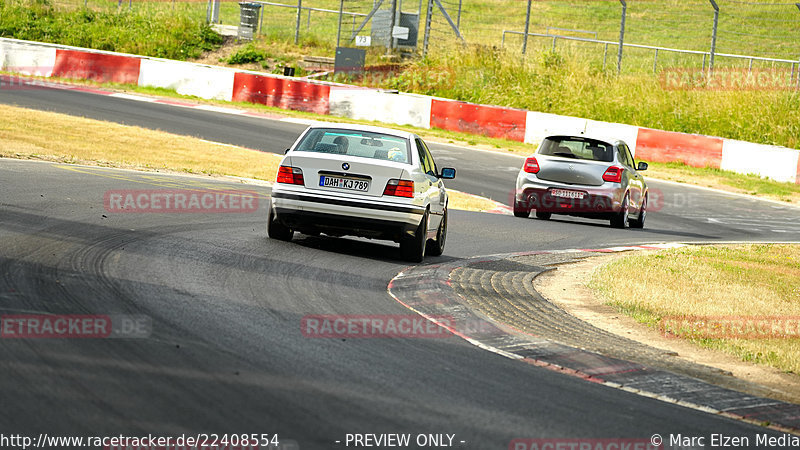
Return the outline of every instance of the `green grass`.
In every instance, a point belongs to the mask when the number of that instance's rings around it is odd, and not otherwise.
[[[658,76],[653,74],[653,51],[625,48],[622,76],[615,74],[616,46],[609,46],[608,62],[604,66],[602,48],[592,44],[559,42],[554,52],[549,39],[530,38],[527,57],[520,57],[520,37],[509,36],[501,49],[502,30],[523,30],[526,3],[518,0],[464,0],[460,26],[467,43],[460,46],[437,10],[434,14],[429,57],[413,59],[388,72],[375,72],[362,78],[336,78],[341,81],[476,102],[689,133],[706,134],[766,144],[800,147],[800,96],[797,91],[679,91],[663,89]],[[184,59],[216,43],[197,30],[206,17],[206,2],[134,2],[131,9],[108,0],[90,0],[88,13],[80,0],[61,0],[65,25],[45,26],[30,19],[26,26],[18,4],[40,4],[43,0],[4,0],[3,9],[16,8],[14,14],[0,14],[0,33],[16,37]],[[744,5],[720,0],[721,12],[717,51],[796,59],[800,24],[800,13],[794,5]],[[708,51],[713,12],[706,0],[641,0],[628,4],[626,42]],[[291,8],[263,7],[262,36],[228,61],[242,61],[262,58],[279,61],[281,65],[297,65],[304,55],[333,56],[337,26],[337,14],[312,12],[310,26],[306,12],[301,16],[300,45],[293,45],[296,14]],[[599,39],[618,40],[620,5],[614,0],[533,1],[531,31],[544,33],[548,26],[596,31]],[[703,58],[660,52],[657,67],[701,68]],[[222,23],[239,24],[239,5],[234,2],[221,3]],[[346,2],[346,11],[367,13],[373,2],[363,0]],[[305,0],[304,6],[338,10],[337,0]],[[387,65],[381,49],[371,49],[367,56],[367,65]],[[717,67],[740,67],[748,62],[718,57]],[[455,21],[458,2],[444,1]],[[354,23],[348,18],[343,25],[343,36],[347,38]],[[61,24],[61,19],[51,18],[41,23]],[[91,22],[81,21],[87,14],[96,14]],[[769,64],[754,62],[755,68],[770,68]],[[179,38],[182,29],[192,38]],[[406,4],[406,12],[417,5]],[[578,36],[577,32],[560,32]]]
[[[800,245],[749,244],[732,246],[705,246],[687,247],[645,254],[638,253],[623,257],[597,269],[592,275],[590,286],[600,293],[612,307],[644,324],[678,336],[703,347],[715,349],[737,356],[743,360],[769,365],[788,372],[800,373],[800,338],[793,336],[757,339],[732,332],[723,337],[710,337],[701,329],[683,326],[672,328],[670,317],[723,317],[743,319],[781,317],[787,319],[800,317],[800,288],[797,281],[800,277]],[[620,277],[621,273],[636,273],[636,277]]]
[[[560,41],[553,52],[550,39],[530,38],[526,58],[520,57],[521,37],[508,36],[504,48],[499,48],[503,30],[523,30],[525,2],[515,0],[465,0],[460,24],[467,46],[458,45],[439,13],[435,11],[428,58],[413,60],[392,71],[373,73],[361,78],[341,77],[330,79],[479,103],[491,104],[688,133],[703,134],[794,148],[800,147],[800,97],[796,91],[679,91],[663,89],[658,74],[653,73],[653,50],[625,48],[622,76],[616,75],[616,46],[609,46],[608,60],[604,66],[602,45]],[[722,2],[717,52],[797,59],[796,41],[800,33],[800,14],[794,6],[754,6]],[[713,13],[706,0],[630,1],[626,27],[626,42],[708,51]],[[538,1],[533,3],[531,31],[545,33],[548,26],[596,31],[598,38],[615,41],[619,38],[620,7],[618,1]],[[297,62],[305,53],[332,57],[336,25],[335,14],[314,13],[311,28],[306,28],[306,15],[302,22],[300,47],[293,47],[294,16],[288,8],[265,7],[264,38],[255,45],[273,52],[293,53]],[[702,56],[661,52],[656,68],[702,68]],[[746,67],[749,61],[717,57],[716,68]],[[339,3],[334,0],[309,0],[304,5],[336,9]],[[386,64],[381,51],[371,50],[367,56],[367,64]],[[768,69],[774,66],[756,61],[753,68]],[[455,19],[454,2],[446,2]],[[578,37],[581,33],[560,32]],[[773,67],[788,69],[788,65]]]
[[[164,4],[147,7],[103,9],[64,6],[48,0],[0,0],[0,36],[136,54],[182,60],[198,57],[204,52],[218,47],[222,42],[221,37],[210,29],[201,19],[185,13],[184,5],[174,10],[166,8]]]

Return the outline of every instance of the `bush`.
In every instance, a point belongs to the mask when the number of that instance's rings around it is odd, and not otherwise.
[[[193,19],[184,14],[174,13],[170,9],[152,10],[122,8],[111,11],[96,11],[85,8],[70,10],[54,7],[49,0],[28,0],[24,1],[0,3],[0,36],[104,50],[181,60],[199,57],[203,52],[218,48],[224,39],[202,21]]]
[[[227,64],[242,64],[260,62],[267,59],[267,55],[265,51],[258,49],[251,43],[241,48],[227,59]]]

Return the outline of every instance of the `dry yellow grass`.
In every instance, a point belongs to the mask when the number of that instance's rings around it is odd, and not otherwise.
[[[143,170],[159,170],[201,174],[234,176],[274,181],[281,156],[269,153],[136,127],[49,112],[45,112],[3,105],[0,109],[0,157],[44,160],[77,164],[95,165]],[[474,211],[485,211],[495,208],[498,204],[482,197],[454,191],[450,193],[450,208]]]
[[[209,142],[199,139],[101,121],[48,112],[37,111],[4,105],[0,107],[0,156],[148,170],[163,170],[214,175],[231,175],[273,181],[281,156],[248,149]]]
[[[459,210],[483,212],[495,209],[503,205],[487,198],[452,190],[448,190],[449,198],[449,203],[448,207],[451,209]]]
[[[592,277],[591,287],[598,291],[612,306],[650,326],[662,326],[665,318],[680,316],[702,317],[706,318],[723,316],[743,319],[783,317],[795,322],[800,321],[800,245],[750,244],[752,245],[687,247],[645,254],[630,255],[597,269]],[[697,330],[682,329],[671,331],[700,345],[721,350],[751,361],[768,364],[779,369],[800,374],[800,337],[772,337],[767,339],[741,338],[730,332],[726,338],[704,335]]]

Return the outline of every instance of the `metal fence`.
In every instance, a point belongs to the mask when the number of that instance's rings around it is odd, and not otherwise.
[[[800,2],[775,0],[746,1],[738,0],[682,0],[678,2],[657,2],[633,0],[558,1],[478,0],[255,0],[262,5],[258,33],[268,39],[292,42],[317,48],[335,48],[339,34],[342,46],[355,46],[354,35],[363,36],[370,34],[374,18],[370,18],[374,7],[419,15],[419,37],[416,51],[421,54],[442,55],[464,44],[500,48],[511,54],[529,54],[533,51],[579,52],[580,57],[602,69],[630,72],[657,72],[660,68],[673,66],[709,69],[720,66],[748,69],[775,67],[790,69],[793,74],[800,72]],[[108,10],[147,8],[155,11],[158,7],[207,18],[212,1],[53,0],[57,4]],[[239,25],[240,13],[238,1],[219,1],[216,21],[228,25]]]
[[[634,44],[625,42],[625,37],[627,13],[627,0],[619,0],[621,15],[619,33],[619,41],[607,41],[597,39],[597,32],[547,26],[546,33],[532,33],[528,31],[530,27],[530,10],[532,1],[528,0],[525,27],[525,31],[502,30],[501,46],[505,46],[506,35],[511,34],[523,36],[522,53],[526,54],[527,42],[529,37],[549,39],[552,43],[551,50],[555,51],[558,40],[592,43],[603,45],[603,69],[607,64],[609,46],[617,46],[617,67],[618,73],[622,68],[622,60],[625,48],[633,48],[653,50],[653,73],[657,72],[659,52],[669,52],[686,55],[702,55],[702,70],[708,69],[713,71],[716,58],[720,57],[748,61],[748,70],[752,70],[754,61],[783,64],[789,64],[793,79],[796,71],[800,69],[800,59],[790,59],[717,52],[717,43],[719,28],[719,20],[721,9],[715,0],[708,0],[710,8],[709,15],[713,14],[713,25],[711,29],[710,47],[708,51],[702,51],[674,48],[652,45]],[[800,24],[800,3],[783,3],[731,2],[741,4],[771,6],[788,6],[788,12],[797,12],[797,20]],[[551,30],[590,34],[594,32],[595,38],[585,38],[555,34],[550,33]],[[791,22],[777,17],[767,19],[772,22]],[[739,35],[746,36],[754,36],[751,34],[733,32]],[[792,11],[796,7],[798,11]]]
[[[653,51],[653,62],[652,69],[655,74],[658,70],[659,52],[669,52],[687,55],[697,55],[702,57],[701,69],[706,71],[707,65],[711,70],[710,62],[713,56],[717,58],[728,58],[748,61],[748,70],[752,70],[754,61],[784,64],[789,64],[793,79],[800,65],[800,60],[794,60],[747,55],[743,55],[698,51],[628,43],[622,42],[623,48],[647,49]],[[550,50],[557,51],[557,40],[581,42],[599,44],[603,46],[603,68],[606,68],[608,56],[609,46],[619,48],[621,42],[615,42],[561,35],[533,33],[528,33],[528,37],[544,38],[553,43]],[[524,32],[503,30],[501,46],[505,46],[506,35],[524,35]],[[561,29],[565,31],[574,31],[568,30]]]
[[[686,0],[678,3],[640,2],[633,0],[613,0],[589,2],[521,2],[517,0],[421,0],[404,3],[400,0],[383,0],[381,9],[409,10],[420,15],[419,53],[452,51],[454,45],[462,43],[504,47],[507,51],[527,53],[529,43],[542,50],[562,50],[563,43],[569,43],[570,48],[593,52],[603,68],[614,67],[619,71],[658,71],[660,64],[676,61],[670,54],[685,57],[679,64],[711,69],[720,64],[751,68],[756,64],[782,65],[800,72],[800,3],[751,2],[728,0]],[[334,45],[340,11],[342,16],[342,45],[351,45],[355,34],[369,34],[371,24],[365,23],[380,0],[298,0],[291,3],[257,1],[263,5],[261,32],[266,35],[291,37],[297,44],[304,36],[317,42]]]

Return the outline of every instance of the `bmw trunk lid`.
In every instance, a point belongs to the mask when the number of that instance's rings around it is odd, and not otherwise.
[[[363,195],[378,197],[382,196],[388,181],[392,179],[410,179],[407,168],[411,167],[404,163],[347,155],[297,151],[293,151],[287,157],[283,164],[302,169],[304,178],[304,184],[307,189],[333,193]]]

